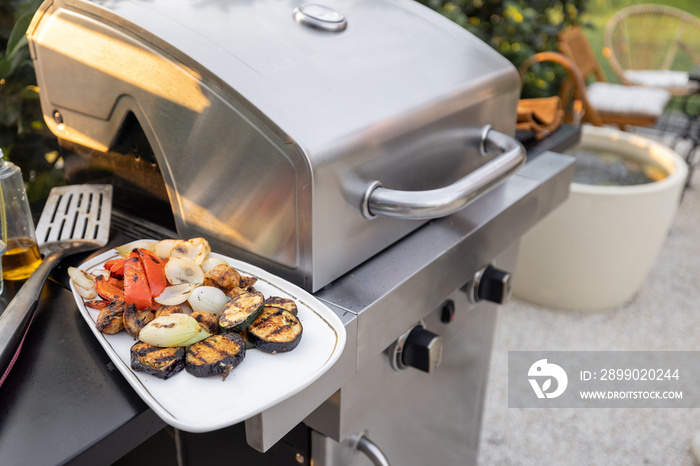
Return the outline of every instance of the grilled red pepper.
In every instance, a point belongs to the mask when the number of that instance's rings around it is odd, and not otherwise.
[[[93,300],[89,301],[85,301],[85,305],[88,307],[95,309],[103,309],[107,307],[109,305],[110,301],[104,300]]]
[[[108,301],[124,299],[124,294],[123,290],[116,286],[103,276],[101,275],[96,277],[95,282],[96,290],[99,296]]]
[[[150,250],[140,248],[135,250],[140,256],[150,289],[151,296],[155,297],[160,295],[168,285],[168,284],[164,268],[166,263]]]
[[[125,260],[124,275],[124,299],[127,305],[135,304],[137,309],[144,310],[151,307],[151,293],[143,265],[140,259],[140,256],[136,250],[128,253]]]
[[[119,279],[123,279],[125,258],[118,258],[107,261],[104,265],[105,269],[109,271],[111,276]]]

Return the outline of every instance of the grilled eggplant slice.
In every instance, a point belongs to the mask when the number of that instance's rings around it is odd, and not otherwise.
[[[271,306],[265,306],[262,313],[247,329],[248,338],[256,347],[262,351],[270,353],[278,353],[290,351],[297,347],[301,340],[303,329],[301,323],[296,316],[287,310]]]
[[[224,264],[220,264],[209,270],[204,276],[203,286],[213,286],[222,289],[225,293],[229,291],[233,288],[238,287],[241,279],[240,274],[234,268]]]
[[[107,307],[103,308],[100,312],[96,321],[96,328],[101,332],[107,334],[117,334],[124,328],[123,321],[123,316],[126,305],[125,300],[114,300],[109,303]]]
[[[242,293],[234,298],[226,304],[219,315],[219,322],[222,332],[240,332],[247,328],[262,312],[264,307],[264,297],[262,293],[255,291]]]
[[[219,333],[219,320],[218,316],[210,312],[204,311],[195,311],[190,314],[206,331],[213,335]]]
[[[149,309],[143,310],[138,309],[134,303],[126,306],[123,313],[123,325],[125,330],[137,340],[139,333],[143,327],[155,318],[155,313]]]
[[[293,300],[287,298],[277,297],[270,297],[265,300],[265,305],[268,306],[277,307],[288,310],[291,313],[296,316],[298,314],[298,310],[296,304]]]
[[[246,351],[245,343],[239,335],[234,333],[224,334],[214,335],[192,345],[187,349],[185,361],[185,368],[187,372],[197,377],[207,377],[219,375],[223,375],[224,381],[229,373],[243,361]]]
[[[248,336],[247,329],[237,333],[240,335],[243,340],[244,341],[246,350],[253,349],[257,347],[249,340]]]
[[[165,380],[171,377],[185,368],[185,349],[182,347],[170,347],[164,348],[158,347],[142,342],[138,342],[131,347],[130,354],[131,365],[132,369],[150,374]]]

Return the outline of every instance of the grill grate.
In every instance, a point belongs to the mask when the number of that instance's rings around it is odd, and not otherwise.
[[[177,233],[167,228],[141,218],[137,218],[117,211],[113,211],[111,224],[112,230],[112,236],[118,234],[134,240],[147,239],[155,239],[178,238]]]

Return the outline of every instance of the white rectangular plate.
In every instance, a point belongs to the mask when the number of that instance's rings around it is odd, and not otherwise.
[[[98,331],[95,324],[99,311],[87,308],[71,282],[73,294],[80,311],[92,331],[115,365],[138,394],[166,423],[188,432],[206,432],[229,426],[245,420],[301,391],[317,379],[335,363],[344,349],[346,338],[345,328],[336,314],[306,291],[255,266],[211,252],[210,257],[222,258],[243,275],[259,278],[254,287],[266,297],[276,296],[294,299],[298,308],[298,316],[303,328],[302,338],[298,346],[289,353],[270,354],[254,349],[248,350],[244,359],[223,381],[221,376],[202,378],[195,377],[184,370],[167,380],[132,370],[130,364],[130,348],[137,341],[124,331],[114,335],[107,335]],[[118,256],[117,250],[110,250],[82,264],[80,268],[87,271],[102,269],[104,262]]]

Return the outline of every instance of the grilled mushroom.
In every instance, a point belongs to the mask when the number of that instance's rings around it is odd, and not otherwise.
[[[232,289],[239,286],[241,278],[240,274],[233,268],[227,265],[221,264],[211,269],[205,274],[203,284],[205,286],[214,286],[221,289],[225,292],[227,292]]]
[[[125,301],[121,300],[110,301],[108,306],[101,310],[96,321],[96,326],[99,331],[106,334],[115,334],[120,332],[124,327],[123,320],[123,316],[126,305]]]
[[[219,317],[211,312],[203,311],[195,311],[190,314],[205,330],[213,335],[219,333]]]
[[[155,311],[155,317],[158,317],[175,313],[184,313],[182,308],[180,306],[174,305],[170,305],[168,306],[164,306]]]
[[[149,309],[143,310],[138,310],[135,304],[131,304],[126,307],[123,313],[123,324],[126,331],[135,338],[137,339],[140,331],[144,326],[155,318],[155,313]]]

